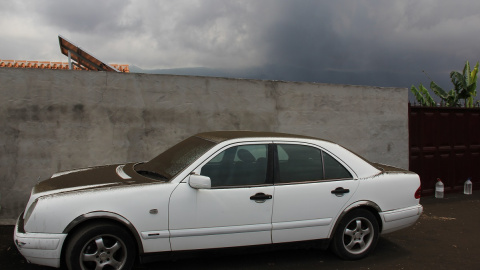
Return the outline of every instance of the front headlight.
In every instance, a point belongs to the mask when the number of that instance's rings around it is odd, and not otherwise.
[[[27,224],[28,220],[33,212],[33,211],[37,204],[38,200],[37,198],[30,206],[26,212],[24,216],[24,224]]]

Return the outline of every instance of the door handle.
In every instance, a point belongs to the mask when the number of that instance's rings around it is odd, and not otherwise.
[[[342,187],[337,187],[336,189],[331,191],[331,193],[337,195],[335,196],[339,197],[343,196],[345,193],[349,193],[350,191],[349,189],[345,189]]]
[[[267,194],[263,193],[257,193],[249,198],[251,199],[249,200],[253,200],[258,203],[262,203],[266,201],[268,199],[272,199],[272,195]]]

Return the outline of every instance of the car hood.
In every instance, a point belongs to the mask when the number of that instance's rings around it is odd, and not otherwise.
[[[124,164],[126,165],[121,164],[87,168],[74,170],[70,171],[60,172],[52,175],[52,177],[41,182],[34,186],[32,190],[32,195],[44,195],[61,192],[75,191],[79,190],[126,185],[144,184],[146,183],[159,182],[139,175],[133,170],[134,163]]]

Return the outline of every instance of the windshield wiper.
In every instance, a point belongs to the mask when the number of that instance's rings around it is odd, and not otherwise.
[[[141,171],[137,171],[137,173],[143,176],[154,179],[158,180],[167,181],[169,180],[169,178],[159,173],[150,171],[140,170]]]

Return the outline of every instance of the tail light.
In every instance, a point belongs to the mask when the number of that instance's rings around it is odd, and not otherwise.
[[[420,199],[421,197],[421,186],[419,186],[414,195],[415,199]]]

